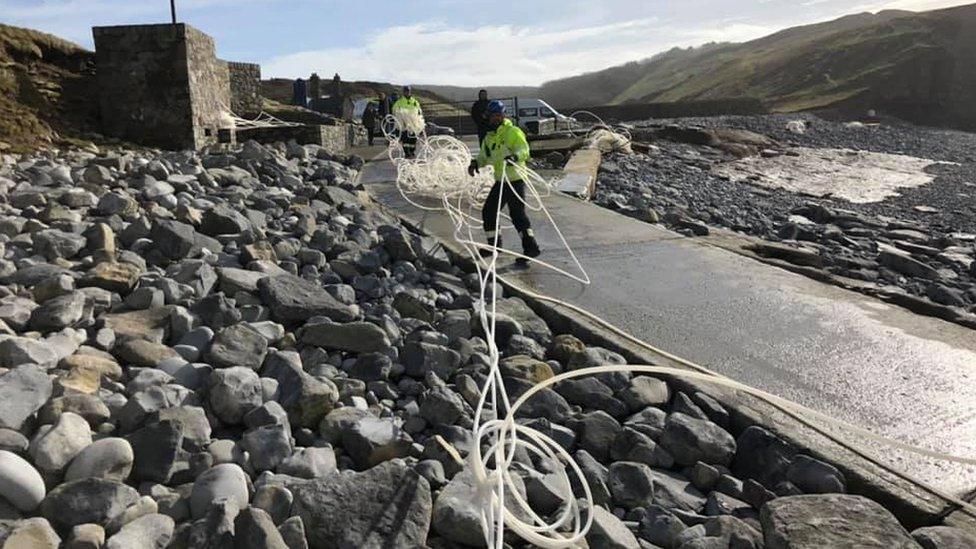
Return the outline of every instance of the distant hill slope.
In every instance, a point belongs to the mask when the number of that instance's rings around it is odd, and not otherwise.
[[[388,95],[394,92],[399,92],[401,87],[387,83],[364,81],[343,81],[341,85],[343,93],[350,94],[354,97],[377,97],[381,92]],[[294,79],[275,78],[261,81],[261,90],[264,97],[286,105],[291,104]],[[424,106],[434,107],[440,110],[449,109],[449,100],[431,91],[416,86],[413,93]],[[329,79],[322,82],[322,93],[327,94],[333,82]]]
[[[529,86],[494,86],[468,87],[441,85],[416,85],[418,89],[429,91],[452,101],[472,102],[476,100],[480,89],[485,89],[489,92],[489,96],[493,98],[522,97],[538,97],[539,87]]]
[[[0,144],[0,149],[27,150],[46,143],[61,142],[97,128],[97,101],[91,101],[94,80],[92,70],[93,54],[77,45],[48,34],[32,30],[0,24]]]
[[[826,107],[877,108],[921,122],[976,128],[976,4],[967,6],[920,13],[897,11],[853,15],[829,22],[788,29],[760,39],[740,44],[710,44],[696,49],[676,49],[647,60],[543,84],[540,95],[558,106],[568,106],[701,100],[751,96],[763,100],[775,111],[793,111]]]

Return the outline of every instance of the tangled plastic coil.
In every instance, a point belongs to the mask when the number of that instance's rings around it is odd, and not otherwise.
[[[632,136],[628,129],[621,126],[611,126],[598,116],[590,111],[575,111],[570,117],[574,122],[570,128],[570,133],[575,136],[584,138],[584,147],[599,149],[601,153],[622,152],[629,154],[633,152],[631,146]]]

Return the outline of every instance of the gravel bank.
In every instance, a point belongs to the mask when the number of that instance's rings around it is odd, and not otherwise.
[[[925,171],[935,179],[923,186],[896,189],[898,194],[876,202],[853,202],[832,196],[813,196],[758,184],[764,160],[749,160],[757,172],[747,177],[729,177],[727,167],[737,159],[714,147],[658,140],[649,155],[613,155],[601,167],[595,202],[651,222],[661,221],[689,235],[706,234],[710,225],[727,228],[797,248],[792,260],[807,266],[816,266],[836,275],[877,284],[878,288],[896,289],[951,308],[964,316],[976,310],[976,135],[901,125],[871,127],[842,124],[807,116],[726,117],[670,121],[686,127],[731,128],[760,132],[775,139],[780,145],[762,152],[770,166],[785,155],[797,154],[796,146],[821,150],[844,148],[890,154],[903,154],[946,163],[932,164]],[[786,128],[791,121],[803,119],[807,130],[800,135]]]

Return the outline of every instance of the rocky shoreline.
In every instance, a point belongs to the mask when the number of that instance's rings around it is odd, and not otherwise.
[[[869,126],[831,122],[809,115],[797,116],[723,117],[654,122],[661,128],[676,123],[682,132],[671,131],[668,136],[703,129],[727,128],[757,132],[772,139],[772,145],[752,151],[764,157],[794,154],[798,146],[818,150],[844,148],[890,154],[909,155],[952,164],[934,164],[927,169],[933,181],[920,187],[897,189],[897,195],[875,202],[853,202],[833,196],[813,196],[758,184],[749,177],[736,179],[719,172],[739,158],[720,146],[656,139],[647,155],[614,155],[601,166],[595,202],[648,222],[661,222],[689,236],[707,235],[710,227],[726,228],[783,245],[759,253],[855,282],[854,288],[867,292],[905,294],[942,306],[948,318],[972,319],[976,305],[976,135],[900,125]],[[789,130],[790,123],[803,120],[804,133]],[[761,171],[762,159],[755,162]]]
[[[443,548],[479,546],[479,510],[470,505],[474,482],[438,440],[444,440],[464,456],[470,447],[473,410],[490,361],[476,320],[476,277],[460,269],[433,239],[413,233],[371,202],[354,182],[361,158],[330,155],[320,147],[246,143],[241,150],[167,153],[136,151],[39,153],[0,161],[0,441],[0,541],[4,547],[69,548]],[[619,373],[564,381],[530,399],[520,419],[562,444],[579,462],[596,501],[589,548],[972,547],[976,540],[963,530],[938,525],[909,532],[879,503],[847,492],[845,475],[759,426],[734,429],[728,411],[705,393],[686,394],[657,378]],[[623,361],[620,355],[554,331],[519,298],[500,296],[498,342],[509,392],[514,396],[559,372]],[[514,467],[525,498],[544,516],[556,514],[563,502],[553,464],[520,451]],[[637,159],[616,159],[621,174]]]

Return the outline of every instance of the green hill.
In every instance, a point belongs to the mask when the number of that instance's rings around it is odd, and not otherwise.
[[[927,12],[885,11],[875,14],[858,14],[823,23],[788,29],[760,39],[740,44],[710,44],[697,48],[672,50],[647,60],[543,84],[541,95],[560,107],[609,104],[689,101],[747,97],[760,98],[774,111],[793,111],[829,107],[876,108],[926,122],[976,126],[976,17],[976,5]]]
[[[532,86],[495,86],[469,87],[442,85],[426,85],[420,84],[415,87],[420,90],[425,90],[451,100],[451,101],[468,103],[473,102],[477,99],[479,90],[483,88],[489,92],[489,96],[493,98],[524,97],[537,97],[539,92],[539,88]]]

